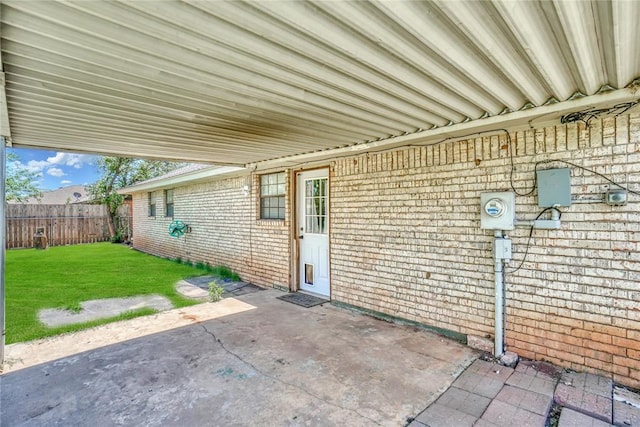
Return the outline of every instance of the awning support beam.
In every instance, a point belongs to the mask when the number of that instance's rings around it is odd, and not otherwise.
[[[5,362],[5,338],[6,334],[5,313],[5,266],[6,244],[6,181],[6,146],[4,137],[0,135],[0,225],[0,312],[0,369]]]

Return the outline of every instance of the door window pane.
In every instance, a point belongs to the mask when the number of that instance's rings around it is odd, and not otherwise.
[[[318,179],[310,179],[305,182],[305,218],[306,232],[314,234],[326,234],[328,231],[328,204],[327,200],[328,192],[328,178],[320,178]]]

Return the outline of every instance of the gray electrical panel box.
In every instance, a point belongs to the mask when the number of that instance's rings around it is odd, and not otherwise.
[[[555,169],[537,170],[538,207],[571,206],[571,193],[570,172],[569,168],[559,168]]]

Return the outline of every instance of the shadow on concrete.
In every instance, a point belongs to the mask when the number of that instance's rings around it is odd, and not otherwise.
[[[248,294],[238,298],[256,308],[85,352],[0,376],[0,425],[147,425],[219,426],[242,425],[404,425],[438,397],[478,355],[473,350],[457,342],[411,327],[394,325],[329,305],[318,306],[308,309],[277,300],[278,291],[270,290]]]

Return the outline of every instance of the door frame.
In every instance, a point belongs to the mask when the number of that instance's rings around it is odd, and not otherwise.
[[[317,167],[302,169],[297,169],[292,171],[291,187],[292,201],[291,205],[292,217],[290,230],[292,254],[291,261],[292,281],[290,290],[294,292],[300,292],[300,242],[298,230],[299,211],[298,207],[298,178],[301,173],[325,169],[327,172],[329,190],[328,217],[328,232],[327,236],[328,240],[329,284],[329,294],[328,298],[332,300],[332,280],[331,257],[331,235],[332,231],[331,220],[331,168],[327,165],[317,166]]]

